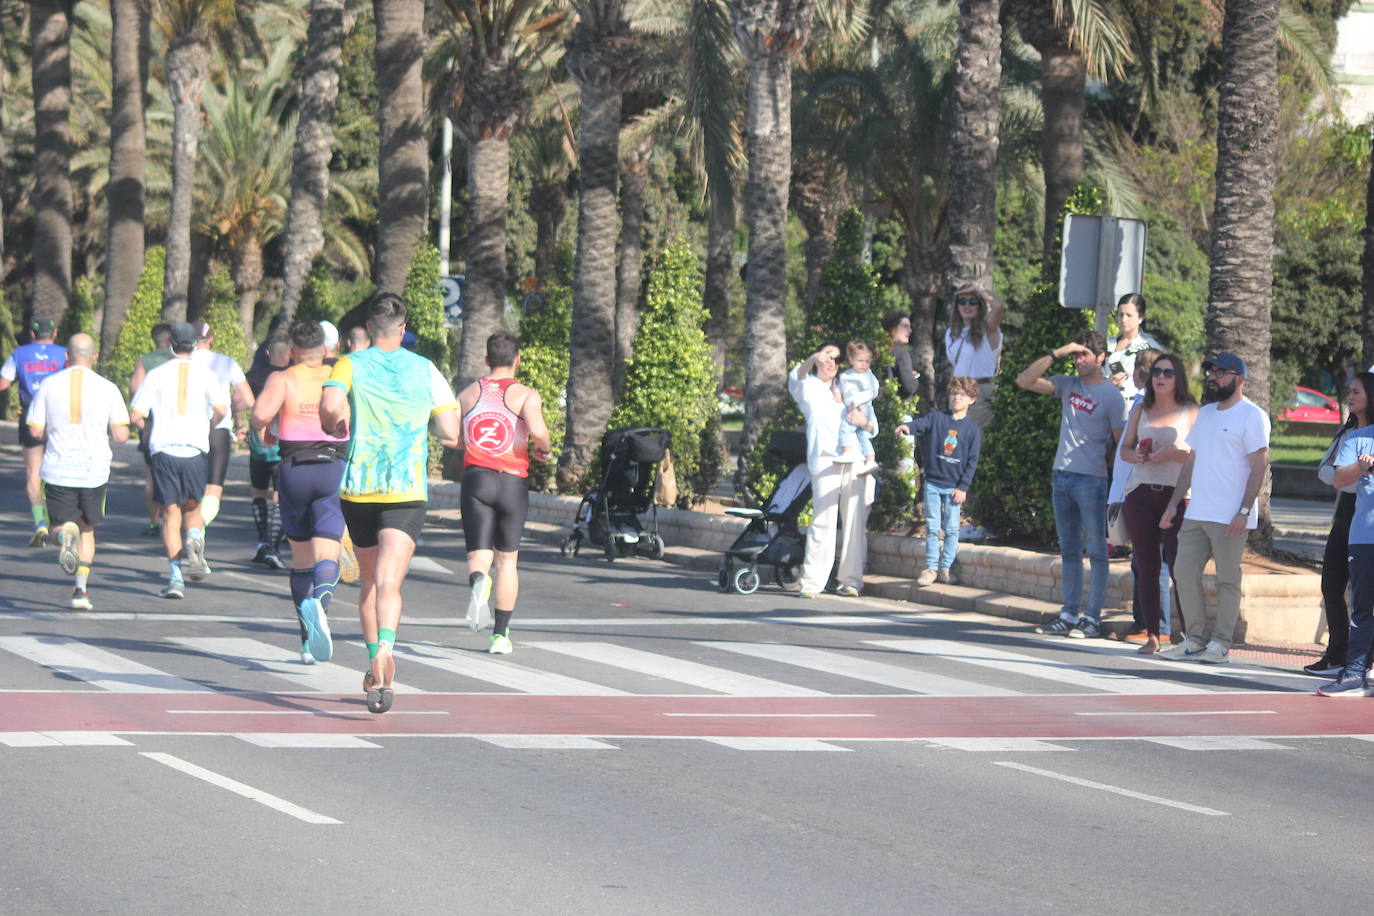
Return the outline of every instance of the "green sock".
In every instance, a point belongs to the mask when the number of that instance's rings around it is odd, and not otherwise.
[[[48,526],[48,517],[45,505],[40,504],[30,506],[35,528],[44,527]]]
[[[378,643],[384,642],[389,644],[394,645],[396,640],[396,630],[388,628],[380,628],[378,634]]]
[[[379,642],[366,642],[365,645],[369,654],[369,659],[374,659],[378,651]]]

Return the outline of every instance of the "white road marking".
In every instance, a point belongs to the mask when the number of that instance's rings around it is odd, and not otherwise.
[[[412,557],[409,567],[409,571],[415,571],[432,573],[436,573],[442,575],[453,575],[452,571],[448,569],[436,561],[426,556],[416,555]]]
[[[1206,694],[1214,691],[1154,678],[1142,678],[1133,673],[1111,672],[1083,668],[1046,658],[1016,653],[982,645],[935,639],[905,639],[901,640],[865,640],[870,644],[901,651],[946,659],[953,661],[1041,679],[1125,695],[1163,695]]]
[[[42,637],[14,636],[0,638],[0,648],[60,673],[108,691],[130,693],[188,692],[212,692],[207,686],[180,678],[68,637]]]
[[[699,642],[700,645],[849,678],[929,695],[944,696],[999,696],[1020,695],[1019,691],[919,671],[865,658],[858,658],[838,652],[799,646],[771,643]]]
[[[314,666],[300,664],[298,652],[283,647],[252,639],[236,637],[170,637],[169,641],[223,660],[229,663],[265,673],[274,678],[286,681],[305,691],[345,694],[361,694],[363,672],[334,663],[317,662]],[[405,687],[408,693],[420,693],[425,692],[412,687]],[[396,683],[397,690],[403,685]]]
[[[1109,712],[1074,712],[1078,716],[1101,717],[1144,716],[1223,716],[1277,714],[1272,710],[1216,710],[1212,711],[1131,711]]]
[[[760,751],[851,752],[850,748],[842,747],[817,739],[810,738],[762,737],[707,737],[702,740],[736,750],[749,751]]]
[[[1252,737],[1232,736],[1203,736],[1199,737],[1176,737],[1164,738],[1154,737],[1142,739],[1153,743],[1186,750],[1200,751],[1223,750],[1288,750],[1295,749],[1288,746]]]
[[[1088,780],[1037,768],[1011,761],[998,761],[996,765],[1065,782],[1082,787],[1099,790],[1147,802],[1207,816],[1231,816],[1227,812],[1164,798],[1120,787]]]
[[[430,643],[417,644],[407,643],[396,647],[397,655],[403,659],[525,693],[555,696],[610,696],[629,695],[624,691],[516,664],[502,658],[444,647]]]
[[[619,750],[617,746],[583,736],[543,735],[480,735],[475,737],[487,743],[500,747],[510,749],[572,749]]]
[[[14,748],[62,746],[60,742],[40,732],[31,732],[20,731],[16,732],[0,732],[0,745]]]
[[[248,743],[265,748],[365,748],[380,749],[381,746],[353,735],[306,733],[302,734],[284,733],[240,733],[235,736]]]
[[[59,620],[136,621],[164,623],[168,621],[207,623],[248,623],[295,628],[294,620],[286,615],[266,616],[223,614],[197,614],[172,611],[22,611],[0,610],[0,620]],[[731,618],[713,617],[691,618],[629,617],[606,618],[601,617],[580,617],[576,618],[519,618],[520,629],[598,628],[612,626],[626,626],[630,627],[746,625],[759,623],[759,618]],[[433,618],[407,615],[404,620],[407,627],[418,626],[467,628],[467,622],[461,617]],[[354,606],[336,594],[331,605],[343,603]],[[224,575],[234,575],[249,581],[257,580],[225,571]]]
[[[877,714],[867,713],[696,713],[664,712],[659,715],[666,717],[736,718],[874,718]]]
[[[554,652],[651,676],[679,682],[734,696],[778,697],[787,696],[826,696],[822,692],[743,674],[691,661],[602,642],[567,641],[563,642],[524,642],[523,645]]]
[[[1055,752],[1074,751],[1074,748],[1037,739],[1016,737],[962,737],[958,738],[928,739],[930,744],[961,750],[975,752]]]
[[[294,804],[279,797],[203,768],[170,754],[158,752],[140,752],[143,756],[201,780],[308,823],[317,825],[338,824],[342,822]]]

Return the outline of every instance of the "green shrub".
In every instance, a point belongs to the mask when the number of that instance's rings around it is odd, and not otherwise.
[[[1144,324],[1146,333],[1156,338],[1166,350],[1182,357],[1189,366],[1200,359],[1205,345],[1204,317],[1208,298],[1209,264],[1206,255],[1196,244],[1188,233],[1171,218],[1162,214],[1150,214],[1144,290],[1148,308]]]
[[[329,321],[338,325],[344,311],[336,294],[335,285],[326,259],[322,256],[316,259],[302,291],[300,302],[293,318],[298,321]]]
[[[713,415],[717,415],[715,362],[703,329],[707,316],[701,300],[701,274],[695,254],[687,243],[680,241],[667,246],[650,276],[647,296],[634,342],[633,356],[627,363],[623,394],[611,414],[609,428],[636,426],[661,427],[672,435],[671,447],[680,508],[703,500],[714,480],[704,486],[701,477],[703,439]],[[716,449],[714,435],[706,450]]]
[[[80,276],[75,280],[71,301],[58,328],[56,340],[64,346],[73,334],[82,333],[94,336],[94,321],[101,295],[100,289],[93,279],[87,276]]]
[[[843,213],[838,226],[834,256],[823,272],[811,323],[802,334],[802,351],[797,358],[807,357],[825,343],[835,343],[843,351],[850,340],[863,340],[873,348],[872,372],[881,380],[882,393],[873,403],[880,430],[873,443],[880,470],[877,495],[869,519],[869,531],[891,531],[908,521],[915,499],[915,479],[912,471],[902,471],[903,460],[912,458],[910,445],[892,432],[904,416],[912,411],[916,400],[902,401],[896,381],[888,377],[893,360],[887,335],[880,324],[889,304],[884,299],[873,267],[863,260],[864,218],[856,208]],[[766,495],[789,468],[765,452],[773,431],[803,428],[804,424],[799,408],[789,396],[768,424],[748,457],[750,488],[760,496]]]
[[[3,290],[0,288],[0,352],[7,356],[17,347],[16,332],[21,319],[17,316],[8,302]],[[18,400],[17,389],[12,387],[4,392],[0,392],[0,419],[8,419],[12,407],[17,407]]]
[[[208,285],[204,319],[210,326],[213,337],[212,350],[230,357],[244,369],[250,365],[252,352],[244,333],[239,314],[237,293],[228,270],[222,266],[212,272]]]
[[[161,322],[162,298],[165,249],[157,245],[147,251],[144,265],[128,310],[118,334],[114,352],[103,355],[100,373],[118,385],[127,401],[128,395],[128,382],[137,359],[152,349],[151,332],[153,327]]]
[[[568,285],[548,284],[532,298],[530,309],[521,320],[519,331],[521,354],[517,377],[520,382],[538,391],[541,395],[544,420],[550,431],[552,458],[546,462],[531,461],[529,481],[532,491],[551,492],[555,489],[556,467],[566,433],[565,394],[569,371],[569,351],[571,331],[572,293]]]
[[[448,332],[444,324],[443,294],[440,281],[438,248],[426,239],[418,244],[402,293],[408,309],[407,326],[417,337],[417,352],[431,360],[445,377],[451,376],[453,370]]]

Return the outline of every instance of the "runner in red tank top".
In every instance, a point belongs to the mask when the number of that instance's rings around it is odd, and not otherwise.
[[[494,631],[488,650],[491,654],[508,654],[513,650],[508,631],[518,595],[518,549],[528,508],[529,447],[532,441],[536,461],[550,458],[551,439],[543,417],[540,393],[514,380],[519,361],[518,340],[511,332],[497,331],[485,342],[490,375],[467,386],[459,395],[465,470],[462,485],[461,505],[470,585],[467,619],[472,630],[480,629],[494,603]]]

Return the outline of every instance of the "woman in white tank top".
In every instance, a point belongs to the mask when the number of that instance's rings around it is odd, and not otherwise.
[[[946,355],[952,367],[954,377],[966,376],[974,379],[979,384],[979,397],[969,409],[969,416],[983,428],[992,420],[991,402],[995,391],[995,377],[1003,341],[1000,325],[1004,309],[1003,303],[993,294],[979,286],[965,286],[955,293],[951,322],[945,333]]]
[[[1161,555],[1172,572],[1177,550],[1177,532],[1188,500],[1180,500],[1172,525],[1164,530],[1159,525],[1189,452],[1185,441],[1197,417],[1197,404],[1188,386],[1186,372],[1180,357],[1164,353],[1153,363],[1143,402],[1132,412],[1120,445],[1120,458],[1133,465],[1123,509],[1136,557],[1137,591],[1142,602],[1148,636],[1139,654],[1152,654],[1159,649],[1160,618],[1162,614],[1159,581]]]

